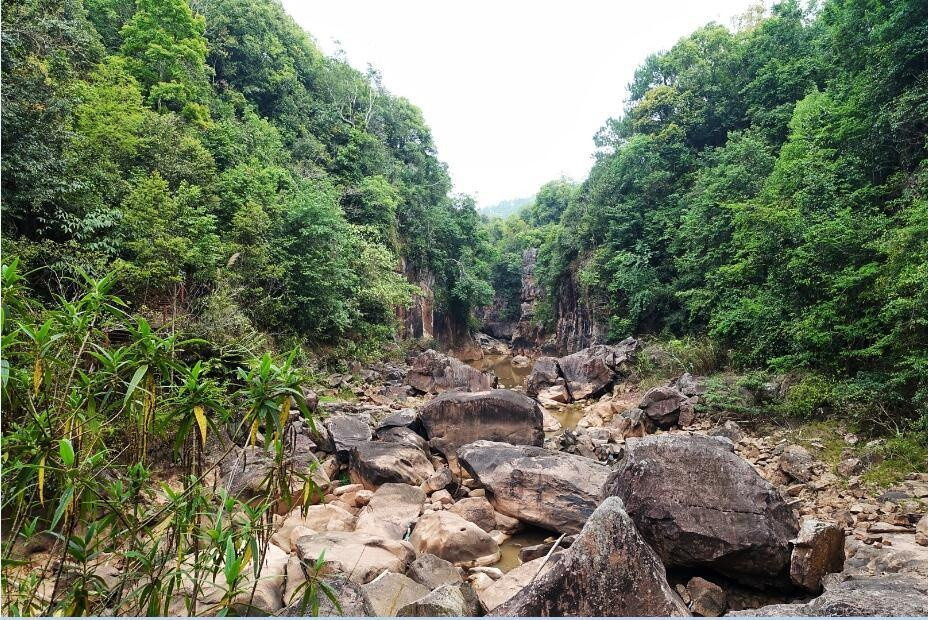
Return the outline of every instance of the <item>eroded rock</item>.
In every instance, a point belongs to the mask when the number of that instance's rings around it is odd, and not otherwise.
[[[488,374],[479,371],[456,359],[429,349],[418,356],[414,361],[406,377],[406,382],[413,387],[422,392],[431,393],[439,393],[451,390],[482,391],[495,387],[495,378]]]
[[[845,559],[843,530],[835,525],[812,519],[805,519],[802,524],[797,537],[794,541],[790,565],[790,577],[793,583],[815,594],[820,591],[822,579],[826,574],[840,572],[843,567]]]
[[[418,519],[409,541],[418,554],[430,553],[446,560],[457,566],[475,566],[492,564],[499,560],[500,554],[499,547],[495,540],[478,526],[449,511],[441,511],[423,515]]]

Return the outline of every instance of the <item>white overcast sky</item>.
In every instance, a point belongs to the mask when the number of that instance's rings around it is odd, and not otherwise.
[[[483,207],[510,198],[531,196],[542,183],[562,175],[583,180],[591,165],[592,137],[608,117],[619,114],[635,68],[651,53],[669,48],[681,37],[711,20],[730,26],[733,17],[744,12],[751,0],[573,0],[558,2],[518,0],[439,1],[435,0],[282,0],[287,10],[327,53],[343,47],[351,64],[363,70],[369,62],[382,72],[384,85],[394,94],[404,96],[421,109],[434,135],[440,158],[448,163],[456,192],[472,193]]]

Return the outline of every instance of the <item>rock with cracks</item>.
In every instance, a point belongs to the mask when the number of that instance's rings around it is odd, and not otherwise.
[[[420,412],[420,417],[431,446],[452,460],[458,447],[478,440],[502,441],[514,444],[540,446],[544,439],[542,411],[536,402],[523,394],[508,390],[491,390],[479,392],[447,392],[437,397],[425,405]]]
[[[727,440],[699,436],[677,435],[660,435],[628,440],[626,456],[613,473],[605,489],[606,494],[620,496],[642,535],[649,541],[668,567],[697,567],[715,570],[732,578],[750,583],[785,583],[790,557],[790,540],[794,538],[798,529],[794,516],[777,491],[753,469],[749,463],[734,453],[732,444]]]
[[[579,532],[598,504],[602,488],[609,475],[609,468],[591,459],[562,452],[555,452],[531,446],[516,446],[500,442],[478,441],[462,447],[458,452],[458,458],[462,465],[487,491],[490,501],[499,513],[557,532],[570,534]]]
[[[573,544],[546,574],[534,580],[508,601],[491,611],[493,615],[506,616],[689,616],[686,606],[667,582],[665,571],[660,559],[640,535],[618,498],[608,498],[593,514]]]

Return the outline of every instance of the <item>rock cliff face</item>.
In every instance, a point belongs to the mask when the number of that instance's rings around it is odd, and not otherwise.
[[[557,319],[554,338],[545,343],[544,352],[550,354],[565,355],[605,341],[606,327],[595,319],[595,306],[585,299],[579,284],[576,266],[572,266],[561,283],[557,293],[555,310]]]
[[[521,275],[521,315],[513,330],[511,338],[511,346],[515,349],[533,349],[538,347],[543,339],[543,328],[535,320],[536,303],[540,293],[534,273],[538,255],[538,248],[531,248],[523,251]]]
[[[409,308],[398,307],[396,312],[399,323],[400,337],[404,339],[433,338],[435,334],[434,327],[434,288],[435,282],[434,275],[429,272],[421,272],[408,266],[405,261],[401,258],[400,270],[408,280],[420,288],[420,294],[415,295]]]

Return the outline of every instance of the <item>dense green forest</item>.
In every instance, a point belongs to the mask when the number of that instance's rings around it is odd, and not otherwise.
[[[500,259],[494,265],[491,278],[517,317],[520,250],[541,246],[536,273],[545,296],[539,313],[551,325],[560,282],[566,278],[578,278],[588,303],[616,341],[631,333],[704,336],[724,349],[734,367],[806,372],[812,407],[838,406],[896,429],[915,419],[928,431],[928,3],[920,1],[832,0],[808,9],[789,1],[775,5],[769,18],[746,20],[736,32],[712,23],[679,41],[672,49],[649,56],[634,74],[624,114],[608,120],[596,137],[597,159],[589,177],[576,187],[563,179],[543,186],[533,206],[515,217],[488,225]]]
[[[19,0],[3,3],[3,249],[6,257],[18,256],[40,295],[64,293],[75,274],[118,273],[118,292],[137,307],[155,314],[227,318],[221,324],[204,325],[213,336],[226,333],[230,325],[299,336],[312,346],[352,343],[367,346],[391,337],[395,307],[407,303],[413,289],[397,270],[403,258],[407,274],[434,273],[439,306],[451,317],[462,318],[488,297],[486,243],[479,233],[477,212],[468,197],[449,197],[450,180],[417,107],[385,91],[374,69],[362,75],[339,57],[326,57],[274,0],[185,1],[181,0]]]

